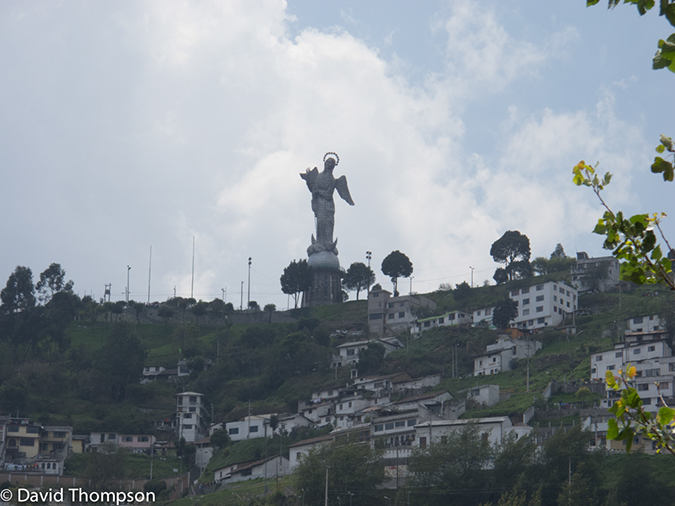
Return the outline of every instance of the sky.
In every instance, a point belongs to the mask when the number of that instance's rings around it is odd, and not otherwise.
[[[336,197],[336,236],[343,269],[372,253],[371,265],[384,289],[392,285],[379,266],[393,249],[405,253],[414,265],[413,279],[399,281],[400,292],[426,292],[467,281],[482,285],[498,266],[489,254],[490,245],[510,229],[529,236],[533,257],[548,256],[560,242],[571,257],[578,251],[603,257],[602,237],[590,233],[603,211],[591,190],[572,185],[572,169],[581,159],[615,175],[604,196],[611,207],[628,213],[669,211],[674,187],[649,171],[661,133],[673,136],[673,95],[675,75],[650,69],[658,38],[666,38],[673,30],[655,11],[640,17],[633,6],[586,8],[583,0],[553,3],[534,0],[325,1],[305,0],[123,0],[111,2],[7,0],[0,3],[0,209],[2,215],[1,286],[18,265],[31,267],[35,279],[53,262],[61,263],[78,294],[102,298],[105,284],[112,284],[112,300],[124,300],[128,274],[131,300],[161,302],[174,295],[210,301],[223,296],[237,308],[249,299],[284,310],[293,300],[281,292],[279,278],[290,261],[305,258],[314,226],[309,192],[299,173],[321,164],[325,152],[339,153],[335,176],[346,175],[355,207]],[[668,236],[675,237],[672,219],[663,225]]]

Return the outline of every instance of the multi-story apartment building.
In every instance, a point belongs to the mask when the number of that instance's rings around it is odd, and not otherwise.
[[[537,329],[547,327],[554,327],[562,323],[565,317],[578,309],[578,294],[576,289],[561,282],[550,281],[521,288],[512,289],[509,293],[509,297],[518,304],[518,315],[513,321],[512,326],[524,329]]]
[[[206,436],[208,424],[207,422],[208,412],[205,408],[204,396],[200,393],[192,392],[183,392],[176,395],[176,403],[177,407],[176,412],[177,429],[179,438],[183,438],[188,442],[195,442],[200,440]]]
[[[498,338],[497,343],[487,346],[485,353],[478,355],[474,357],[474,376],[490,375],[511,370],[511,361],[515,359],[523,359],[533,356],[538,350],[542,348],[542,342],[531,340],[513,339],[508,336],[503,335]]]
[[[590,258],[586,252],[577,252],[577,265],[572,270],[572,284],[576,286],[579,292],[585,292],[593,290],[605,291],[618,285],[620,281],[619,277],[620,273],[620,268],[618,260],[612,256]]]
[[[421,306],[426,307],[432,310],[436,308],[436,303],[426,297],[415,295],[409,295],[393,297],[391,293],[380,288],[373,288],[370,292],[368,298],[368,320],[370,332],[382,336],[406,332],[411,329],[416,318],[412,311],[413,308]]]

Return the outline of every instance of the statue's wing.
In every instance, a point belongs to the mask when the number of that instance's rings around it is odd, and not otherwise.
[[[300,173],[301,178],[305,180],[310,191],[313,191],[315,184],[316,179],[319,173],[316,167],[312,169],[307,169],[305,173]]]
[[[351,205],[355,205],[351,197],[348,187],[346,177],[343,175],[335,180],[335,186],[341,198]]]

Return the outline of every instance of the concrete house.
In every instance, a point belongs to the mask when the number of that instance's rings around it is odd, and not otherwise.
[[[587,253],[582,251],[577,253],[577,260],[576,267],[572,269],[572,283],[578,290],[581,293],[589,291],[593,288],[592,285],[596,284],[599,291],[604,292],[617,286],[620,282],[620,269],[618,260],[612,256],[598,257],[590,258]],[[603,272],[607,275],[604,279],[590,280]]]
[[[497,343],[487,346],[484,353],[474,357],[474,376],[490,375],[511,370],[511,361],[515,359],[522,359],[534,355],[536,351],[542,348],[541,342],[531,340],[513,339],[505,335],[501,335],[498,339]]]
[[[436,308],[435,302],[423,296],[409,295],[393,297],[391,292],[381,289],[371,289],[368,298],[368,320],[370,332],[381,336],[390,335],[407,332],[412,328],[416,317],[412,314],[412,309],[422,306],[432,310]]]
[[[203,394],[195,392],[183,392],[175,395],[176,399],[176,417],[178,437],[193,443],[205,437],[207,433],[209,415],[205,406]]]
[[[426,318],[417,319],[414,324],[411,330],[411,334],[418,335],[424,331],[433,328],[446,326],[469,325],[473,323],[473,317],[472,313],[461,311],[451,311],[443,314]]]

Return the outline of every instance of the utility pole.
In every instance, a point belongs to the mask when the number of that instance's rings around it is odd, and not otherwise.
[[[240,310],[243,310],[243,293],[244,281],[241,281],[241,295],[240,306]]]
[[[250,293],[250,277],[251,269],[252,259],[250,256],[248,259],[248,292],[247,307],[250,307],[250,300],[251,302]]]
[[[152,245],[150,245],[149,263],[149,267],[148,288],[148,297],[147,301],[149,305],[150,303],[151,279],[151,272],[152,252]]]
[[[473,288],[473,276],[474,270],[474,269],[476,269],[471,266],[468,267],[471,269],[471,288]]]
[[[127,277],[126,296],[126,300],[127,304],[129,302],[130,290],[130,283],[129,285],[130,278],[130,270],[131,268],[128,264],[127,267]]]
[[[192,265],[192,274],[191,287],[191,291],[190,298],[195,298],[193,297],[194,281],[194,275],[195,255],[195,238],[193,235],[193,244]]]

